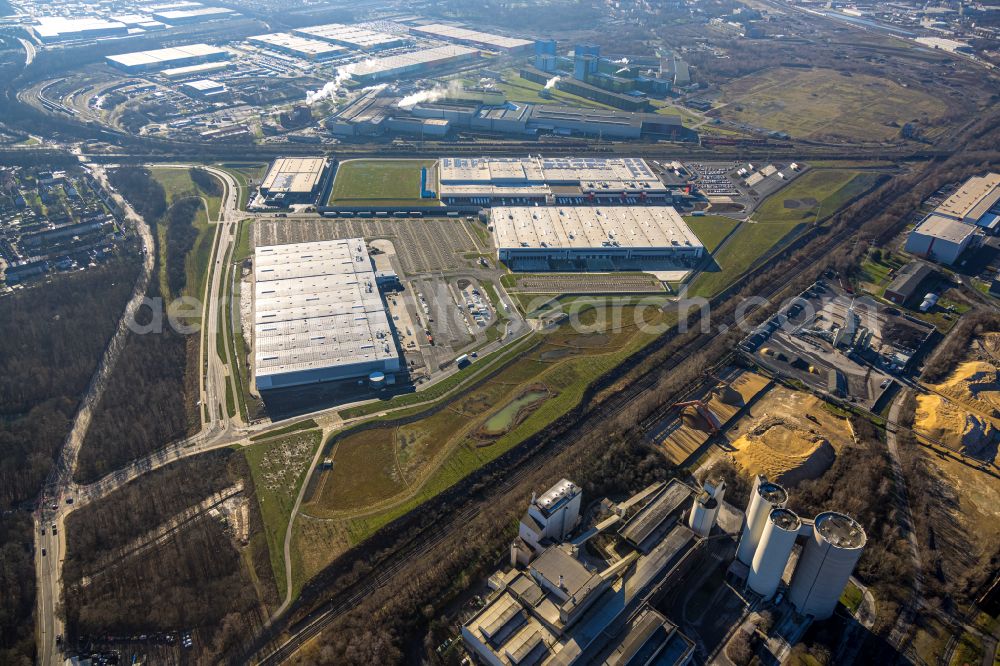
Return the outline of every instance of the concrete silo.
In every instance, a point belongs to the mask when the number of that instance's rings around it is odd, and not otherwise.
[[[747,581],[749,587],[765,599],[770,599],[775,594],[802,524],[797,515],[789,509],[779,508],[771,511],[763,528],[759,543],[751,563]]]
[[[866,543],[866,536],[862,527],[853,519],[837,512],[825,512],[816,517],[811,536],[806,543],[792,577],[788,598],[800,614],[812,616],[819,621],[831,616]]]
[[[716,523],[719,511],[725,492],[726,487],[725,481],[716,481],[706,482],[702,493],[694,498],[689,520],[689,528],[699,536],[708,536]]]
[[[749,505],[746,512],[742,531],[737,552],[737,559],[747,566],[751,565],[762,533],[770,512],[775,508],[782,507],[787,500],[787,493],[781,486],[767,481],[766,477],[759,475],[755,478]]]

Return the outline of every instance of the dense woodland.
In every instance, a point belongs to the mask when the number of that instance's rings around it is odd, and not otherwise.
[[[30,515],[26,511],[0,516],[0,664],[15,666],[28,666],[33,663],[35,648],[34,624],[35,590],[33,537],[34,525]]]
[[[78,402],[113,331],[140,269],[135,256],[124,256],[79,274],[59,276],[0,300],[0,452],[0,580],[0,663],[31,663],[34,648],[32,613],[34,604],[33,525],[28,511],[51,469],[55,455],[67,433]]]
[[[193,223],[196,216],[203,206],[201,199],[196,197],[188,197],[177,201],[157,223],[158,226],[166,224],[166,243],[167,283],[171,294],[176,296],[182,293],[187,284],[186,259],[198,237],[198,231]]]
[[[196,374],[185,371],[192,362],[190,356],[197,347],[197,337],[179,333],[170,326],[163,311],[155,313],[148,307],[142,307],[135,320],[142,327],[162,316],[162,326],[148,333],[130,332],[120,359],[110,376],[107,387],[97,408],[80,453],[76,475],[79,482],[92,481],[134,460],[188,434],[198,423],[190,391],[196,391]],[[130,201],[140,203],[139,212],[146,216],[166,209],[162,188],[141,169],[119,169],[114,174],[114,183]],[[154,307],[166,307],[157,300],[162,297],[158,280],[152,279],[147,294]],[[154,275],[158,274],[160,256],[158,251]],[[183,271],[183,258],[174,258]],[[200,201],[192,199],[198,206]]]
[[[207,195],[212,196],[221,196],[223,193],[223,187],[219,179],[206,170],[194,167],[189,169],[189,174],[192,180],[199,189]]]
[[[145,475],[102,500],[71,514],[67,524],[70,535],[64,575],[67,582],[66,605],[69,635],[80,637],[199,629],[209,655],[202,655],[205,663],[214,662],[219,653],[228,651],[239,637],[253,635],[266,617],[261,602],[273,607],[278,600],[252,481],[244,456],[238,451],[223,449],[178,462]],[[208,497],[241,481],[245,485],[241,499],[249,507],[250,537],[247,543],[241,543],[219,518],[206,513],[181,525],[154,548],[133,551],[152,530]],[[252,574],[244,568],[244,561],[254,568]],[[88,584],[79,583],[86,576]]]

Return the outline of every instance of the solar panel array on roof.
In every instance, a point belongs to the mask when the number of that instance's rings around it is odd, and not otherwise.
[[[544,188],[542,193],[552,193],[551,188],[558,186],[574,187],[582,195],[608,196],[621,194],[664,197],[668,189],[642,158],[565,157],[557,158],[523,157],[451,158],[440,159],[441,196],[445,198],[462,196],[505,197],[529,196],[537,194],[537,188]],[[479,190],[469,189],[475,184]]]

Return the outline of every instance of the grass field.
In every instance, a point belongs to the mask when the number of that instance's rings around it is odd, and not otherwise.
[[[244,448],[243,452],[250,466],[257,499],[261,510],[275,582],[280,595],[284,593],[286,582],[284,560],[284,543],[287,526],[296,498],[321,438],[319,431],[307,431],[267,440]]]
[[[688,296],[711,297],[723,290],[773,248],[790,238],[800,229],[818,219],[821,221],[834,213],[853,198],[869,189],[876,181],[879,174],[853,171],[815,170],[806,173],[764,201],[748,222],[743,223],[720,249],[713,254],[714,265],[697,275],[689,285]]]
[[[853,616],[856,613],[862,602],[863,598],[863,593],[857,586],[849,582],[841,594],[840,601]]]
[[[878,297],[882,297],[886,287],[891,280],[890,274],[903,266],[906,262],[903,258],[893,255],[886,250],[877,257],[870,255],[863,260],[858,278],[863,288]]]
[[[328,538],[320,542],[296,523],[295,548],[306,569],[295,576],[311,577],[339,553],[330,546],[337,543],[343,548],[358,543],[395,518],[402,515],[541,430],[579,404],[589,384],[650,341],[671,322],[661,308],[651,307],[640,310],[630,305],[620,309],[620,325],[605,326],[596,308],[589,306],[599,298],[571,302],[568,313],[580,326],[563,325],[546,335],[535,335],[529,350],[510,355],[496,374],[454,393],[434,404],[377,419],[377,427],[346,435],[335,443],[333,469],[315,481],[315,490],[302,508],[308,519],[302,525],[321,519],[327,523]],[[549,395],[533,402],[504,433],[496,435],[482,431],[484,423],[518,397],[532,391],[545,391]],[[663,327],[650,330],[638,327],[637,321]],[[399,419],[416,414],[425,414],[409,424]]]
[[[187,169],[153,168],[149,170],[153,177],[163,186],[166,193],[168,204],[172,204],[186,197],[197,196],[203,198],[204,204],[195,217],[193,224],[198,229],[198,235],[191,250],[185,259],[185,269],[187,276],[185,293],[200,299],[204,292],[211,252],[214,238],[215,226],[209,224],[209,216],[213,221],[218,218],[221,201],[221,196],[210,196],[198,188],[191,179]],[[158,225],[157,232],[159,237],[160,265],[160,280],[162,293],[168,294],[167,283],[166,243],[165,239],[166,229],[164,225]]]
[[[339,166],[335,177],[329,203],[343,205],[375,205],[436,206],[441,204],[438,199],[421,199],[420,194],[420,178],[421,168],[428,168],[432,177],[432,188],[437,190],[436,179],[433,175],[435,160],[420,160],[360,159],[342,162]]]
[[[763,202],[753,215],[755,219],[770,222],[793,221],[815,221],[817,217],[821,220],[829,216],[853,198],[869,189],[879,177],[878,173],[843,170],[813,169],[803,174]]]
[[[680,106],[654,101],[653,106],[657,107],[655,112],[661,115],[670,116],[679,116],[684,127],[691,127],[703,121],[704,119],[691,110]]]
[[[942,99],[913,89],[903,87],[889,79],[859,74],[849,76],[830,69],[805,69],[776,67],[735,80],[723,86],[721,115],[724,119],[788,133],[794,137],[814,139],[834,138],[863,141],[880,141],[898,137],[900,125],[910,121],[926,126],[927,121],[942,117],[947,111],[947,105]]]
[[[715,215],[705,215],[696,217],[690,216],[683,218],[689,227],[701,241],[709,253],[714,252],[724,238],[738,226],[739,222],[727,217]]]
[[[245,209],[251,191],[260,183],[267,171],[268,165],[263,163],[246,163],[238,162],[236,163],[224,163],[220,167],[229,173],[236,181],[240,189],[239,196],[240,208]]]

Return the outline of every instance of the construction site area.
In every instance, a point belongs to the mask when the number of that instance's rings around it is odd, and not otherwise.
[[[768,390],[772,383],[768,378],[753,372],[731,366],[715,377],[716,383],[706,385],[701,395],[674,404],[662,421],[651,429],[648,436],[652,444],[661,450],[668,460],[675,465],[682,465],[704,447],[712,437],[719,435]]]
[[[934,444],[989,464],[995,463],[1000,432],[1000,333],[992,332],[972,339],[966,358],[942,382],[922,384],[925,391],[917,396],[914,428],[918,435],[926,437]]]

